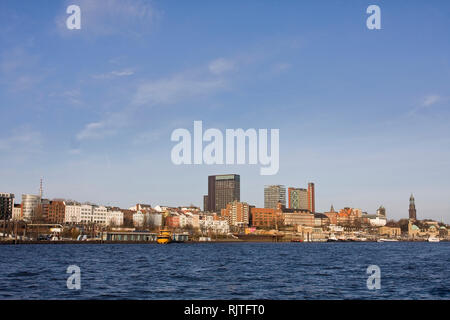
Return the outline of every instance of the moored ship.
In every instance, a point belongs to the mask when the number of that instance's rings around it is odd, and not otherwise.
[[[167,244],[171,242],[172,240],[172,234],[170,230],[166,228],[162,228],[164,229],[161,229],[157,237],[157,243],[160,244]]]

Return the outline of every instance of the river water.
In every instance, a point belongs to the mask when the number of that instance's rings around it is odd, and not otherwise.
[[[160,245],[152,244],[94,244],[0,245],[0,299],[230,299],[450,299],[450,242],[433,243],[407,242],[391,243],[217,243]],[[367,286],[367,267],[374,264],[380,268],[380,290],[369,290]],[[80,290],[68,290],[66,280],[72,275],[66,272],[70,264],[80,267]]]

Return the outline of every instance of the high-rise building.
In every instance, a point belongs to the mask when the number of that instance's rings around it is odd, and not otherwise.
[[[6,221],[11,219],[13,214],[14,202],[14,194],[10,193],[0,193],[0,220]]]
[[[309,184],[308,182],[308,210],[312,213],[316,212],[315,211],[315,188],[314,183],[310,182]]]
[[[416,215],[415,200],[412,194],[411,195],[409,202],[410,202],[409,207],[409,219],[415,220],[417,219]]]
[[[41,199],[39,195],[22,194],[22,213],[21,215],[24,221],[31,221],[35,216],[37,212],[40,205]]]
[[[308,208],[308,199],[307,190],[302,188],[295,188],[291,187],[289,188],[288,189],[288,207],[292,209],[298,209],[307,210]]]
[[[208,195],[204,195],[203,198],[203,211],[208,211]]]
[[[211,211],[219,212],[223,209],[225,209],[227,204],[236,200],[240,202],[240,176],[235,174],[230,174],[228,175],[216,175],[208,177],[208,186],[207,207],[207,211]]]
[[[264,208],[269,208],[276,209],[278,206],[278,202],[280,202],[282,206],[286,206],[286,188],[282,185],[268,185],[270,186],[265,186],[264,191]]]
[[[234,201],[227,204],[226,208],[221,210],[221,216],[227,218],[228,222],[230,226],[242,226],[244,227],[249,225],[249,221],[250,209],[249,205],[244,202]]]

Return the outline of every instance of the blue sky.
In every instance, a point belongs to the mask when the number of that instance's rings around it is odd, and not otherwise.
[[[241,200],[263,206],[263,188],[265,184],[305,187],[309,181],[315,182],[318,211],[350,206],[374,213],[380,204],[385,206],[389,217],[397,219],[407,216],[410,192],[415,194],[419,218],[433,218],[450,222],[450,3],[446,1],[173,1],[114,0],[96,1],[18,1],[2,0],[0,4],[0,103],[2,122],[0,129],[0,167],[0,190],[17,194],[38,192],[40,176],[44,177],[45,195],[127,207],[139,202],[173,205],[202,204],[202,197],[207,191],[207,174],[236,173],[241,174]],[[207,166],[174,166],[170,160],[171,132],[178,128],[192,129],[194,120],[202,120],[204,128],[257,128],[280,129],[280,170],[276,176],[259,176],[259,165]],[[79,4],[82,14],[82,30],[69,30],[65,27],[66,9],[69,4]],[[377,3],[381,9],[381,30],[368,30],[366,8]]]

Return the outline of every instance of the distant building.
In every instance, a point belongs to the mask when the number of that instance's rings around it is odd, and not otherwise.
[[[215,212],[219,212],[223,209],[225,209],[227,204],[236,200],[240,202],[240,176],[236,174],[230,174],[228,175],[214,175],[208,177],[208,186],[207,207],[206,211]]]
[[[337,216],[338,214],[335,210],[332,204],[329,212],[327,212],[323,213],[328,217],[330,224],[335,225],[337,225]]]
[[[270,186],[265,186],[264,191],[264,208],[268,209],[269,208],[273,209],[277,209],[278,203],[280,202],[282,206],[286,206],[286,188],[282,185],[268,185]]]
[[[36,215],[37,213],[37,209],[39,206],[41,201],[41,197],[38,195],[23,194],[22,197],[22,211],[21,215],[23,220],[27,221],[31,221]]]
[[[208,195],[204,195],[203,198],[203,209],[205,212],[208,211]]]
[[[79,204],[71,203],[66,203],[65,208],[65,217],[64,222],[70,224],[79,224],[81,221],[81,207]]]
[[[65,222],[65,205],[64,201],[60,200],[52,200],[54,201],[50,201],[48,208],[48,219],[47,217],[48,222],[61,224]]]
[[[230,226],[240,226],[245,227],[249,225],[250,208],[248,204],[244,202],[233,201],[233,202],[227,204],[226,208],[221,210],[221,216],[227,219]]]
[[[416,212],[415,201],[415,200],[412,194],[411,194],[409,206],[409,219],[416,220],[417,220]]]
[[[21,204],[14,204],[12,219],[16,221],[22,220],[21,214],[22,210]]]
[[[129,208],[129,210],[134,211],[153,210],[152,209],[151,205],[147,204],[136,204],[136,205]]]
[[[307,210],[308,208],[308,194],[307,189],[301,188],[295,188],[292,187],[288,188],[288,208],[295,209]]]
[[[273,208],[257,208],[253,207],[250,209],[251,213],[251,221],[252,226],[257,227],[264,227],[275,228],[278,223],[282,222],[281,211]]]
[[[12,219],[13,214],[14,202],[14,194],[10,193],[0,193],[0,220],[4,221]]]
[[[316,212],[315,211],[315,188],[314,183],[310,182],[309,184],[308,182],[308,210],[312,213]]]

